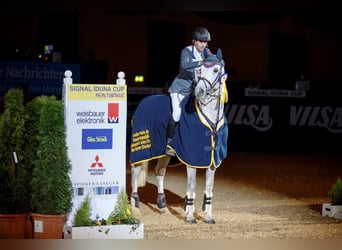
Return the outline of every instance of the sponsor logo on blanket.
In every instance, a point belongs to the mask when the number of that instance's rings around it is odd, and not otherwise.
[[[142,131],[135,132],[132,136],[131,152],[136,152],[145,149],[151,148],[151,141],[150,134],[149,130],[140,130]]]

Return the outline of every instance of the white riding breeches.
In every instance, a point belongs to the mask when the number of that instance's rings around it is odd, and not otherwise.
[[[180,120],[181,112],[181,103],[182,101],[185,97],[186,96],[179,93],[170,93],[172,108],[172,116],[174,121],[177,122]]]

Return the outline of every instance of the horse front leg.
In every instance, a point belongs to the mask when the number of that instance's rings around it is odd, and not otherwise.
[[[146,181],[147,179],[149,162],[148,161],[144,161],[139,165],[131,165],[131,186],[132,190],[131,195],[131,202],[132,208],[140,209],[139,208],[139,204],[140,202],[138,192],[138,187],[143,187],[146,185]]]
[[[139,203],[138,186],[138,181],[141,170],[141,166],[133,166],[132,164],[131,169],[131,186],[132,190],[131,195],[131,202],[132,208],[139,208]]]
[[[186,220],[189,224],[193,224],[197,223],[195,218],[194,216],[195,208],[194,204],[196,193],[195,195],[196,183],[196,176],[197,170],[196,168],[192,168],[188,166],[187,167],[187,191],[185,199],[185,205],[184,209],[186,214],[187,214]]]
[[[206,171],[206,186],[205,188],[203,202],[202,207],[202,211],[204,211],[206,215],[205,218],[205,222],[207,222],[209,224],[215,224],[215,220],[212,215],[212,204],[213,190],[215,173],[216,169],[214,167],[213,169],[209,167]]]
[[[155,169],[155,174],[156,176],[158,193],[157,198],[157,205],[160,210],[160,212],[165,212],[165,209],[167,204],[165,195],[164,190],[164,178],[166,173],[166,169],[169,163],[170,159],[169,155],[164,157],[160,158],[157,163]]]

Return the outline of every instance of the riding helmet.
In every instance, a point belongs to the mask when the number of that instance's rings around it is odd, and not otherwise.
[[[211,37],[209,32],[206,28],[202,27],[197,27],[193,32],[193,39],[203,41],[207,41],[207,42],[211,41]]]

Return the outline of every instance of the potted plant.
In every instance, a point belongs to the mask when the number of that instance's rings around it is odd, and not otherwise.
[[[342,181],[339,176],[336,182],[332,187],[328,194],[330,194],[329,195],[331,199],[331,204],[334,205],[342,205]]]
[[[72,205],[72,186],[69,174],[71,170],[71,165],[67,155],[66,136],[66,129],[64,121],[63,105],[62,101],[58,100],[53,96],[40,96],[38,102],[40,106],[38,110],[39,116],[37,139],[36,159],[34,161],[34,167],[32,173],[32,177],[31,186],[32,190],[31,201],[31,215],[34,226],[34,238],[42,238],[57,239],[62,238],[64,224],[67,218],[67,214],[71,211]]]
[[[95,219],[91,220],[91,199],[88,195],[85,198],[77,209],[73,219],[73,226],[67,226],[64,235],[66,239],[139,239],[143,238],[143,224],[133,216],[131,209],[131,205],[128,200],[128,197],[123,188],[118,196],[116,204],[113,210],[110,214],[107,219],[103,219],[99,220],[99,216]]]
[[[4,96],[5,109],[0,118],[0,206],[0,238],[24,238],[25,234],[25,229],[28,213],[30,209],[30,191],[29,193],[30,170],[25,163],[24,145],[25,143],[25,124],[27,120],[27,116],[25,112],[24,97],[22,90],[18,89],[10,89]]]
[[[74,215],[73,221],[73,225],[74,227],[89,226],[92,224],[91,215],[92,214],[91,211],[92,211],[91,206],[91,200],[89,195],[87,195],[81,203],[76,212]]]
[[[333,217],[337,219],[342,219],[342,181],[340,177],[338,177],[337,181],[332,186],[328,194],[330,198],[331,203],[324,203],[322,207],[322,214],[323,216],[328,215],[329,217]]]
[[[124,189],[125,188],[122,188],[119,194],[118,199],[114,208],[114,209],[108,217],[107,220],[107,224],[109,225],[122,224],[135,225],[139,225],[140,221],[137,219],[135,217],[132,213],[132,208],[127,195]]]
[[[24,160],[25,166],[29,169],[31,174],[34,167],[34,162],[37,157],[37,153],[36,148],[37,150],[39,144],[38,140],[39,126],[41,110],[42,107],[46,101],[46,97],[41,97],[39,96],[27,102],[26,107],[26,112],[29,119],[25,126],[25,153],[24,151],[25,156]],[[33,221],[30,215],[29,218],[26,229],[26,238],[33,238]],[[28,189],[31,194],[31,185],[29,185]],[[33,179],[32,178],[32,174],[29,180]]]

